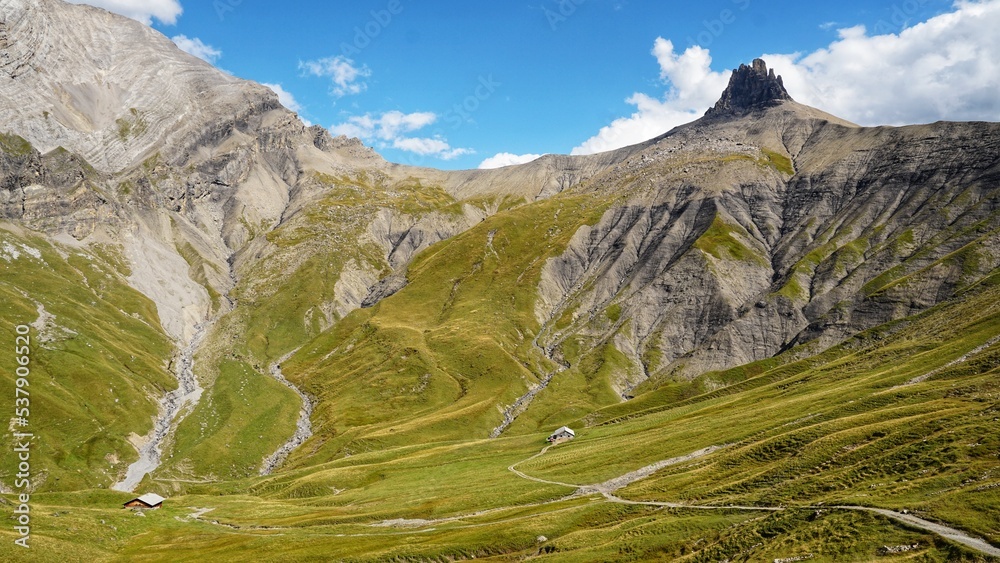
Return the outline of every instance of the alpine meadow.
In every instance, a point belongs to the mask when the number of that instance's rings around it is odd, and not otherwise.
[[[550,155],[503,168],[452,171],[389,162],[364,142],[303,121],[272,89],[231,75],[184,52],[151,26],[97,8],[54,0],[0,0],[0,404],[11,425],[0,438],[0,561],[595,561],[991,561],[1000,559],[1000,123],[967,121],[867,128],[795,101],[797,93],[761,58],[740,66],[705,116],[639,144],[589,155]]]

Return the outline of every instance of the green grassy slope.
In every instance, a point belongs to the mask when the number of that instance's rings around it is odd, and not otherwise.
[[[266,239],[264,254],[237,272],[238,283],[230,295],[237,308],[220,319],[197,358],[196,370],[206,385],[205,397],[189,416],[178,426],[173,456],[165,461],[155,477],[172,487],[183,487],[186,481],[241,478],[256,472],[264,458],[273,452],[293,434],[301,402],[297,395],[267,375],[270,364],[322,334],[339,316],[327,318],[338,281],[347,267],[361,267],[383,276],[391,272],[383,249],[365,234],[377,214],[385,210],[416,218],[430,213],[459,214],[462,208],[441,189],[412,179],[394,183],[379,175],[362,171],[352,176],[335,177],[318,174],[305,182],[319,196],[272,231],[253,233]]]
[[[545,561],[764,560],[812,555],[815,561],[986,561],[969,549],[878,515],[835,509],[835,504],[901,509],[966,531],[1000,545],[997,417],[1000,321],[1000,287],[991,280],[920,316],[872,330],[818,356],[728,375],[731,385],[697,396],[638,400],[599,411],[577,424],[578,438],[529,461],[543,444],[544,432],[490,440],[468,440],[391,446],[264,478],[194,487],[187,496],[170,499],[168,508],[139,518],[115,507],[126,495],[85,493],[39,495],[38,553],[51,560],[85,537],[90,560],[192,561],[206,558],[304,561],[318,559],[360,561],[476,558],[501,561],[535,558]],[[679,503],[690,508],[614,505],[598,495],[568,497],[575,488],[523,480],[506,469],[511,464],[530,476],[579,485],[592,484],[712,445],[725,446],[712,454],[668,467],[615,493],[629,500]],[[727,504],[786,508],[778,512],[692,508]],[[892,556],[883,548],[917,545],[912,551]],[[198,519],[191,516],[198,508],[211,509]]]
[[[110,486],[138,455],[126,439],[130,434],[144,435],[150,430],[160,396],[176,387],[176,380],[167,368],[174,349],[160,327],[154,304],[126,284],[127,268],[114,247],[97,247],[92,251],[56,246],[35,234],[18,235],[0,228],[0,259],[0,340],[6,344],[0,358],[0,395],[14,417],[15,326],[33,325],[30,331],[30,425],[27,429],[35,434],[32,450],[32,466],[37,490],[66,490]],[[0,436],[0,481],[10,488],[16,465],[9,432]]]
[[[637,368],[606,334],[625,329],[628,312],[615,302],[586,319],[568,313],[548,324],[577,334],[563,341],[556,357],[570,362],[500,439],[486,439],[507,407],[559,366],[534,344],[541,327],[533,310],[543,265],[562,253],[582,226],[595,224],[615,202],[613,196],[571,192],[505,210],[419,254],[405,271],[409,285],[374,307],[325,319],[338,282],[350,262],[385,276],[391,271],[383,248],[363,235],[377,212],[460,214],[460,205],[437,188],[358,177],[314,179],[326,194],[268,234],[261,256],[238,272],[234,312],[222,318],[197,358],[196,370],[207,387],[200,403],[178,428],[162,468],[142,486],[171,496],[166,509],[138,516],[117,507],[129,495],[101,492],[135,455],[123,437],[146,432],[158,397],[175,383],[164,365],[173,351],[155,322],[155,307],[124,284],[125,267],[112,248],[82,252],[0,230],[0,257],[1,336],[13,341],[13,326],[37,319],[39,303],[53,316],[35,350],[39,466],[46,479],[34,496],[35,560],[453,560],[648,561],[769,560],[810,556],[817,561],[893,560],[984,561],[969,549],[879,515],[833,508],[841,504],[902,510],[956,527],[1000,546],[1000,422],[1000,277],[977,249],[997,236],[989,224],[950,227],[928,246],[954,245],[957,251],[932,261],[912,252],[912,233],[895,233],[873,248],[868,231],[852,239],[850,225],[825,235],[795,269],[804,286],[781,288],[794,300],[821,267],[850,274],[865,254],[912,254],[901,265],[868,283],[867,299],[897,298],[938,267],[961,272],[949,290],[959,295],[923,313],[866,331],[822,353],[799,346],[775,358],[686,380],[653,377],[622,402],[613,384]],[[292,433],[299,406],[296,395],[266,375],[269,364],[298,349],[282,366],[285,375],[315,398],[314,435],[275,476],[257,477],[258,464]],[[749,243],[749,231],[719,216],[691,234],[691,251],[711,262],[767,266]],[[627,503],[576,490],[709,447],[719,450],[662,469],[614,493]],[[565,423],[578,430],[578,438],[538,455],[548,431]],[[11,530],[0,530],[0,560],[15,558]],[[2,445],[7,467],[13,467],[9,439]],[[885,546],[917,546],[896,556]],[[13,370],[12,357],[0,358],[0,369]]]
[[[324,462],[346,452],[357,452],[409,443],[486,436],[501,421],[497,406],[513,403],[541,374],[556,367],[531,344],[539,326],[533,312],[535,288],[545,259],[564,250],[571,235],[581,226],[596,221],[605,206],[578,196],[565,196],[500,213],[463,234],[433,246],[417,258],[408,270],[409,286],[372,309],[357,311],[301,349],[283,368],[287,376],[319,399],[314,420],[320,440],[310,449],[308,463]]]

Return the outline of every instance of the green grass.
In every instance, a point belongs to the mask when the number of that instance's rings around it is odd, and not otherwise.
[[[767,260],[759,253],[748,247],[746,241],[754,240],[745,229],[740,226],[726,223],[717,215],[708,230],[695,242],[694,247],[720,260],[733,260],[764,265],[768,264]]]
[[[172,457],[155,473],[156,483],[154,488],[170,493],[173,485],[190,480],[227,480],[256,475],[264,458],[271,454],[293,434],[299,410],[299,399],[294,393],[272,378],[243,362],[224,360],[219,366],[219,373],[211,388],[206,389],[194,410],[177,428]],[[155,485],[147,480],[147,487]]]
[[[309,342],[341,318],[329,307],[344,268],[361,267],[381,276],[391,273],[382,248],[371,242],[358,244],[375,215],[386,208],[402,213],[429,213],[454,204],[454,200],[438,187],[424,185],[413,179],[390,185],[376,175],[363,172],[353,177],[316,176],[312,181],[325,192],[320,201],[287,220],[274,231],[245,224],[252,237],[264,237],[272,246],[262,264],[238,273],[240,282],[230,295],[238,305],[237,310],[221,318],[198,358],[196,370],[206,387],[211,387],[194,413],[180,424],[174,459],[167,462],[158,477],[172,478],[193,473],[228,479],[247,474],[292,434],[300,403],[298,397],[266,375],[270,364],[285,354]],[[205,282],[207,264],[190,245],[178,249],[191,266],[192,280]],[[254,440],[252,448],[228,447],[238,435]],[[243,385],[253,390],[232,398],[227,394]],[[242,365],[239,378],[235,375],[234,364]],[[412,375],[417,387],[423,372]],[[265,428],[269,419],[283,421]],[[206,435],[205,426],[219,429]],[[214,303],[222,297],[212,293]]]
[[[766,158],[770,166],[771,166],[783,174],[791,176],[795,174],[794,166],[790,158],[780,153],[763,147],[762,151]]]
[[[875,298],[943,272],[956,273],[958,297],[917,316],[872,329],[818,354],[800,346],[781,356],[682,381],[653,377],[622,403],[619,386],[641,370],[612,337],[630,334],[629,308],[610,298],[589,316],[571,301],[553,328],[573,331],[558,349],[569,363],[500,439],[486,439],[506,407],[557,366],[532,345],[541,328],[534,314],[536,291],[546,260],[561,254],[580,227],[596,223],[615,199],[567,193],[525,206],[513,199],[479,202],[502,210],[471,229],[420,252],[405,272],[409,285],[374,307],[327,318],[335,290],[346,268],[361,267],[380,277],[390,272],[383,247],[361,241],[376,213],[459,215],[463,204],[439,188],[411,178],[394,184],[375,173],[309,179],[323,197],[272,231],[246,222],[263,258],[239,271],[235,311],[222,318],[197,358],[196,371],[207,387],[201,401],[177,429],[163,466],[141,486],[168,495],[167,508],[139,517],[117,507],[128,496],[102,491],[135,455],[123,436],[147,432],[157,397],[175,384],[165,366],[173,351],[156,322],[155,306],[125,284],[129,266],[115,246],[94,246],[87,253],[0,231],[0,241],[40,249],[44,262],[25,255],[12,262],[0,261],[0,338],[11,340],[13,325],[34,320],[38,299],[65,329],[37,350],[37,468],[46,478],[33,496],[36,561],[417,560],[683,561],[768,560],[811,554],[815,561],[893,560],[880,555],[881,546],[918,544],[912,559],[927,561],[977,560],[968,549],[872,514],[815,508],[839,503],[906,510],[1000,543],[1000,442],[997,438],[1000,350],[995,346],[951,367],[946,365],[1000,334],[1000,274],[988,277],[991,261],[976,248],[994,234],[983,224],[958,224],[925,245],[950,251],[917,251],[922,233],[861,228],[849,220],[822,232],[803,232],[809,246],[778,293],[794,300],[805,300],[820,271],[847,279]],[[711,455],[668,467],[615,493],[636,502],[789,507],[777,513],[615,505],[597,495],[569,497],[575,488],[523,480],[507,470],[513,464],[531,476],[578,485],[593,484],[710,446],[725,446]],[[269,363],[296,349],[282,371],[315,399],[314,435],[275,476],[257,477],[260,461],[293,433],[299,398],[266,374]],[[710,260],[767,264],[748,231],[717,216],[694,245]],[[534,459],[549,431],[567,423],[579,436]],[[193,247],[177,247],[200,284],[214,273]],[[868,257],[902,262],[884,272],[856,273]],[[795,174],[789,159],[767,153],[770,165],[783,174]],[[3,529],[0,560],[14,559],[11,529]],[[2,467],[13,467],[9,439],[0,441]],[[653,373],[664,359],[655,349],[642,356]],[[391,519],[427,520],[410,526],[375,526]],[[203,521],[191,518],[193,507],[212,508]],[[12,370],[11,358],[0,355],[0,371]],[[936,375],[914,385],[899,386],[929,372]],[[0,394],[11,395],[10,380],[0,380]],[[158,163],[152,158],[143,169],[153,175]]]
[[[19,258],[8,261],[0,259],[0,339],[13,345],[15,325],[37,323],[39,304],[54,318],[42,331],[31,329],[30,424],[36,436],[31,464],[39,479],[36,486],[39,491],[109,486],[137,455],[126,439],[132,432],[142,436],[150,429],[158,397],[176,386],[176,381],[165,367],[174,350],[159,326],[154,304],[127,285],[120,256],[113,247],[97,247],[93,253],[57,248],[37,236],[18,236],[0,229],[0,245],[21,249]],[[11,483],[15,465],[9,433],[0,438],[0,481]],[[14,354],[0,355],[0,373],[14,373]],[[13,379],[6,377],[0,380],[0,393],[14,401]],[[38,251],[37,259],[27,249]]]
[[[505,469],[539,451],[546,433],[529,431],[492,441],[457,434],[451,441],[414,441],[409,425],[432,427],[442,415],[431,409],[415,420],[369,421],[367,428],[323,428],[327,442],[340,442],[352,455],[329,456],[329,462],[299,459],[298,467],[269,477],[185,486],[186,494],[168,499],[167,508],[140,518],[118,508],[125,496],[98,491],[35,495],[37,560],[242,560],[356,560],[476,558],[509,561],[529,556],[549,561],[766,560],[812,554],[817,561],[879,560],[882,546],[919,545],[913,556],[926,561],[976,561],[974,554],[938,537],[871,514],[799,507],[844,503],[909,510],[1000,543],[1000,524],[993,509],[1000,500],[995,420],[1000,351],[991,348],[920,383],[897,389],[893,387],[939,368],[1000,334],[999,288],[987,285],[908,321],[864,333],[820,355],[793,362],[778,359],[702,376],[713,383],[690,382],[686,391],[667,385],[574,422],[579,438],[517,467],[532,476],[579,484],[594,483],[710,445],[728,445],[712,455],[666,468],[616,494],[629,499],[710,505],[747,504],[791,507],[774,515],[732,510],[707,511],[612,505],[597,497],[563,499],[573,489],[521,480]],[[409,300],[354,314],[328,334],[340,346],[377,346],[397,361],[379,368],[379,388],[392,390],[381,401],[391,403],[399,385],[421,384],[398,370],[422,359],[438,366],[433,334],[379,323],[382,315],[422,306]],[[223,363],[216,398],[271,394],[251,384],[261,377],[240,362]],[[591,373],[620,361],[612,347],[584,354]],[[206,432],[232,443],[253,437],[225,432],[195,412],[188,419],[206,422]],[[371,524],[396,518],[433,520],[414,527],[376,527]],[[204,517],[220,524],[190,519],[191,507],[214,508]],[[450,316],[441,312],[420,322],[432,327]],[[318,362],[306,349],[294,369]],[[484,242],[480,233],[467,234],[470,249]],[[14,557],[8,540],[0,556]],[[319,458],[325,445],[313,444]],[[438,385],[432,376],[425,389]]]
[[[530,342],[538,327],[533,313],[534,296],[544,259],[537,258],[561,253],[578,226],[596,221],[603,209],[576,197],[562,197],[496,215],[461,235],[434,246],[416,258],[408,269],[409,286],[371,310],[357,311],[303,348],[288,364],[285,374],[321,400],[316,415],[322,433],[331,436],[313,456],[313,462],[325,460],[342,452],[386,447],[416,440],[423,442],[472,436],[485,437],[500,421],[496,408],[499,403],[511,403],[526,390],[525,381],[535,380],[537,371],[525,368],[540,361]],[[551,219],[560,208],[558,229],[551,229]],[[356,435],[363,432],[371,437],[360,441]],[[343,351],[334,358],[329,351]],[[486,243],[492,238],[492,252]]]
[[[17,157],[29,156],[34,150],[31,144],[23,138],[17,135],[6,133],[0,133],[0,151],[9,155]]]

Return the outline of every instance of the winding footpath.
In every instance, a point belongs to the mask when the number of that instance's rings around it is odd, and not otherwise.
[[[881,515],[918,529],[936,534],[940,536],[966,546],[981,553],[1000,558],[1000,549],[980,538],[971,536],[962,531],[916,517],[912,515],[883,509],[857,506],[831,506],[818,508],[830,508],[843,510],[862,511]]]
[[[870,507],[844,505],[826,506],[774,507],[728,505],[721,506],[645,501],[633,501],[614,496],[614,492],[650,475],[663,468],[696,459],[719,450],[727,446],[713,446],[682,456],[661,461],[643,468],[609,480],[602,483],[582,486],[537,478],[526,474],[515,467],[538,458],[545,454],[553,446],[546,446],[539,453],[508,467],[509,471],[522,478],[539,483],[577,488],[573,496],[600,494],[610,502],[627,505],[708,510],[730,510],[778,512],[791,508],[813,510],[843,510],[867,512],[883,516],[917,529],[932,533],[970,548],[981,553],[995,557],[1000,557],[1000,548],[960,530],[922,519],[912,515],[890,510]]]
[[[386,528],[399,530],[395,532],[337,534],[337,537],[378,537],[388,535],[406,535],[431,532],[442,524],[458,524],[460,528],[474,528],[492,526],[498,522],[469,523],[464,520],[516,509],[546,506],[589,495],[600,494],[609,502],[626,505],[702,510],[731,510],[766,512],[780,512],[791,509],[860,511],[881,515],[915,529],[932,533],[965,546],[985,555],[1000,558],[1000,549],[980,538],[974,537],[960,530],[919,518],[912,515],[884,509],[859,506],[819,506],[773,507],[730,505],[695,505],[680,503],[626,500],[614,495],[617,490],[651,475],[660,469],[694,460],[706,456],[727,446],[712,446],[686,455],[664,460],[598,484],[580,485],[548,480],[529,476],[516,467],[543,456],[553,445],[549,445],[536,454],[508,467],[509,471],[519,477],[537,483],[562,486],[575,489],[573,493],[565,497],[552,500],[515,506],[499,507],[472,513],[430,520],[420,519],[391,519],[369,524],[373,528]],[[241,530],[241,526],[204,519],[203,516],[214,508],[193,509],[197,511],[191,514],[190,518],[210,524]],[[529,514],[516,516],[502,521],[513,522],[535,517]],[[273,531],[283,529],[276,526],[267,528]],[[251,533],[252,526],[244,532]],[[568,512],[574,508],[564,508]]]
[[[280,366],[299,350],[295,349],[282,357],[270,365],[269,372],[272,377],[296,393],[302,401],[299,416],[294,434],[272,454],[265,459],[260,470],[262,476],[268,475],[281,466],[290,454],[312,436],[311,417],[314,405],[312,400],[296,386],[286,379],[281,371]]]
[[[181,422],[186,414],[190,412],[199,401],[203,391],[193,371],[194,355],[204,339],[208,328],[215,320],[196,325],[196,331],[188,343],[180,352],[178,356],[176,374],[179,383],[178,388],[166,394],[160,401],[160,413],[156,420],[152,429],[139,448],[139,459],[130,465],[123,480],[113,485],[111,489],[132,493],[145,476],[160,466],[162,453],[161,448],[164,441],[174,427]]]

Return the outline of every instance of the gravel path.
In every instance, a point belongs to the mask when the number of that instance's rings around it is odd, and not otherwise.
[[[575,495],[600,494],[611,502],[628,505],[707,510],[734,510],[776,512],[785,510],[789,507],[771,507],[732,505],[718,506],[646,501],[634,501],[620,498],[612,494],[617,490],[646,477],[663,468],[696,459],[717,451],[726,446],[713,446],[682,456],[662,461],[598,484],[581,486],[541,479],[527,475],[515,468],[519,465],[538,458],[547,452],[551,446],[547,446],[538,453],[507,468],[519,477],[536,482],[577,488]],[[882,515],[917,529],[935,534],[990,556],[1000,557],[1000,549],[982,539],[970,535],[960,530],[925,520],[911,515],[889,510],[869,507],[843,505],[845,506],[812,506],[792,507],[803,509],[830,509],[860,511]],[[989,342],[983,349],[994,344]],[[979,352],[974,350],[970,355]]]
[[[517,466],[523,463],[526,463],[544,455],[553,445],[550,445],[545,447],[538,453],[526,459],[516,463],[508,467],[508,470],[521,478],[539,483],[546,484],[557,485],[576,489],[580,489],[582,486],[578,485],[546,480],[530,476],[516,469]]]
[[[824,508],[834,508],[844,510],[863,511],[882,515],[915,528],[933,533],[966,546],[982,553],[996,557],[1000,557],[1000,549],[983,540],[956,529],[919,518],[912,515],[883,509],[855,506],[833,506]]]

